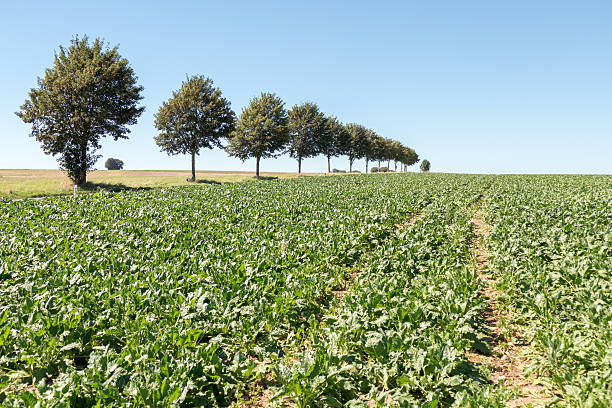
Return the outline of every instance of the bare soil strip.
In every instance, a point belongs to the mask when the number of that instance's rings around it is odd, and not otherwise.
[[[476,257],[476,270],[483,285],[482,296],[489,303],[482,316],[485,323],[485,327],[490,337],[486,339],[491,350],[489,356],[471,352],[466,355],[473,364],[484,364],[490,368],[492,382],[496,384],[501,382],[505,386],[518,389],[518,398],[508,402],[506,407],[519,407],[529,404],[533,406],[541,406],[548,402],[551,398],[547,396],[543,387],[535,382],[535,378],[527,378],[524,373],[524,368],[529,365],[529,361],[524,355],[529,347],[516,344],[503,336],[500,320],[507,317],[500,312],[498,305],[498,298],[500,293],[495,287],[495,281],[485,272],[489,264],[488,254],[482,242],[489,236],[489,228],[484,219],[480,206],[485,197],[484,193],[481,202],[472,221],[473,225],[474,239],[472,243],[472,248]]]

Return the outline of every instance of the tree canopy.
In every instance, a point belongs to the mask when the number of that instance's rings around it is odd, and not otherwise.
[[[431,167],[429,160],[425,159],[421,162],[420,168],[422,172],[426,172],[430,171],[430,167]]]
[[[44,78],[38,78],[38,87],[30,90],[28,98],[16,113],[23,121],[32,125],[31,136],[41,143],[44,153],[56,156],[60,166],[74,183],[80,185],[85,184],[87,174],[99,158],[95,153],[101,146],[100,141],[101,137],[110,136],[115,140],[128,138],[130,131],[127,126],[134,124],[145,109],[138,106],[143,88],[137,85],[137,78],[127,60],[118,53],[118,47],[109,48],[103,40],[96,38],[91,45],[87,36],[80,38],[76,35],[68,48],[62,46],[56,51],[53,67],[46,69]]]
[[[349,171],[352,172],[352,167],[354,160],[360,159],[366,156],[370,148],[370,135],[367,129],[361,125],[353,123],[350,123],[345,126],[349,136],[349,140],[347,148],[344,152],[349,158]]]
[[[178,91],[174,91],[171,98],[160,106],[155,118],[155,125],[160,133],[154,138],[161,150],[171,155],[182,154],[191,154],[192,181],[195,181],[195,156],[199,154],[201,149],[211,149],[215,147],[222,147],[221,139],[228,138],[234,128],[236,118],[229,101],[222,96],[221,91],[213,86],[213,80],[200,75],[189,77],[182,84]]]
[[[311,102],[307,102],[303,104],[294,106],[288,113],[288,128],[290,137],[287,151],[288,150],[290,157],[295,158],[298,162],[298,173],[301,173],[301,163],[302,159],[315,156],[320,153],[320,140],[323,136],[327,125],[325,116],[320,112],[317,105]]]
[[[419,160],[418,154],[416,153],[414,149],[407,147],[404,146],[402,150],[401,157],[399,161],[404,165],[404,170],[406,170],[406,167],[414,164],[418,162]]]
[[[370,144],[370,148],[366,155],[366,169],[368,161],[373,160],[378,160],[378,166],[380,169],[380,163],[386,156],[385,150],[386,146],[385,143],[385,139],[374,131],[369,129]]]
[[[350,134],[346,126],[341,123],[336,117],[325,117],[325,126],[323,132],[318,140],[319,150],[327,159],[327,173],[331,172],[331,157],[337,157],[341,155],[347,154],[350,148]]]
[[[230,155],[243,160],[250,158],[256,158],[256,176],[259,177],[259,167],[260,159],[276,157],[281,154],[289,141],[288,122],[288,116],[282,100],[273,93],[262,93],[259,97],[253,98],[248,106],[242,112],[226,149]]]

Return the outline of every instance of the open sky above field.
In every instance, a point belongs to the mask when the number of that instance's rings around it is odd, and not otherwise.
[[[0,168],[58,168],[54,157],[44,155],[38,143],[28,136],[30,128],[14,114],[45,69],[52,65],[54,51],[61,45],[67,45],[74,34],[103,37],[130,61],[144,88],[145,111],[127,141],[103,139],[99,169],[107,156],[123,159],[126,169],[189,169],[190,162],[187,156],[168,156],[155,145],[153,119],[160,104],[179,86],[187,73],[210,76],[239,113],[252,97],[263,91],[276,92],[289,106],[306,101],[316,102],[325,113],[337,116],[342,122],[356,122],[375,129],[380,135],[403,142],[431,161],[433,171],[493,173],[612,173],[612,1],[526,1],[496,2],[484,1],[308,2],[269,1],[199,2],[110,1],[100,2],[6,2],[3,6],[0,30]],[[254,164],[229,158],[223,151],[205,151],[196,161],[199,169],[232,170],[254,170]],[[262,171],[293,171],[297,167],[294,159],[262,160]],[[324,171],[324,158],[304,161],[303,172]],[[332,167],[348,169],[347,159],[332,160]],[[364,170],[361,160],[355,167]]]

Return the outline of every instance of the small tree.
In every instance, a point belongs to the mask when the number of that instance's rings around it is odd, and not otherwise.
[[[422,172],[429,172],[430,170],[430,162],[426,159],[424,159],[421,163],[420,168]]]
[[[346,124],[346,128],[349,138],[348,143],[343,153],[349,157],[349,172],[353,172],[352,168],[354,160],[363,158],[369,150],[370,143],[368,130],[362,126],[354,123]]]
[[[326,118],[319,110],[316,104],[308,102],[301,105],[294,106],[288,113],[289,122],[288,126],[290,138],[288,147],[288,151],[291,157],[296,159],[298,163],[298,174],[301,174],[301,165],[302,159],[316,156],[319,152],[320,144],[319,140],[324,133],[326,124]]]
[[[349,149],[349,145],[351,141],[350,134],[346,127],[334,117],[327,117],[325,120],[325,127],[323,133],[319,139],[319,149],[327,158],[327,171],[329,174],[331,166],[331,157],[337,157],[346,153]]]
[[[283,149],[289,141],[287,112],[281,99],[272,93],[262,93],[259,97],[253,98],[248,107],[243,110],[232,134],[229,143],[226,149],[230,155],[238,158],[243,161],[253,156],[256,160],[256,177],[259,177],[260,158],[267,158],[276,157],[281,154]]]
[[[346,127],[335,118],[331,117],[326,117],[323,132],[318,139],[319,151],[327,157],[327,172],[331,173],[331,158],[341,156],[349,149],[350,135]]]
[[[160,107],[155,119],[155,126],[161,132],[154,138],[161,150],[171,155],[182,154],[190,154],[192,175],[191,180],[195,182],[195,156],[199,155],[200,149],[211,149],[215,147],[222,147],[221,140],[228,137],[234,128],[235,115],[231,108],[230,102],[221,96],[221,91],[213,86],[213,80],[201,76],[193,76],[182,83],[181,88],[173,93],[172,97]]]
[[[97,39],[90,45],[87,35],[81,39],[76,35],[68,48],[61,47],[56,55],[53,67],[46,70],[44,78],[38,78],[38,88],[32,88],[29,93],[29,97],[16,114],[25,122],[32,124],[31,136],[41,143],[44,152],[54,156],[59,155],[58,161],[61,169],[65,170],[69,178],[77,185],[86,184],[86,175],[100,157],[94,153],[100,148],[100,139],[108,135],[115,140],[128,138],[129,130],[126,125],[134,125],[145,108],[136,106],[141,99],[142,86],[136,86],[137,79],[127,60],[119,55],[117,46],[110,48],[101,40]]]
[[[108,158],[105,163],[105,168],[108,170],[122,170],[124,165],[124,163],[122,160],[113,158]]]

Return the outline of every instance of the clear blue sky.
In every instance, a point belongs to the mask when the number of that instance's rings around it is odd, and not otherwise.
[[[154,115],[162,101],[178,88],[187,73],[210,76],[239,113],[252,97],[263,91],[275,92],[290,106],[307,101],[316,102],[325,113],[337,116],[342,122],[357,122],[414,148],[421,157],[430,159],[433,171],[492,173],[612,173],[612,0],[536,1],[447,1],[312,1],[174,2],[136,1],[72,2],[52,1],[4,2],[0,22],[0,168],[58,168],[54,157],[44,155],[36,141],[29,136],[29,127],[14,115],[46,68],[52,65],[54,50],[69,43],[74,34],[104,37],[128,59],[143,85],[145,110],[127,141],[102,140],[100,169],[108,156],[124,159],[127,169],[189,169],[190,162],[187,156],[167,156],[154,145]],[[253,170],[254,164],[230,158],[223,152],[206,150],[197,159],[197,169]],[[285,158],[262,160],[262,171],[295,171],[295,160]],[[321,158],[305,160],[303,171],[324,171],[325,161]],[[348,168],[346,159],[335,159],[332,167]]]

